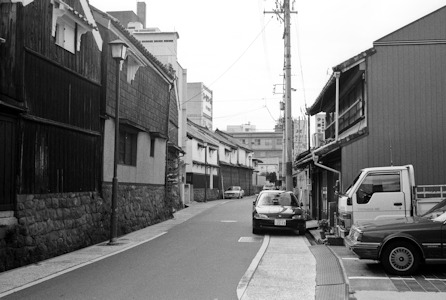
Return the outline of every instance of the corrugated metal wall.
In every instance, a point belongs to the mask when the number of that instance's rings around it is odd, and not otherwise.
[[[392,161],[394,165],[413,164],[415,168],[417,184],[446,184],[446,159],[444,155],[446,148],[446,44],[427,44],[423,45],[406,45],[376,46],[377,52],[368,59],[367,66],[367,118],[369,135],[342,148],[342,170],[344,175],[344,189],[362,167],[390,165]]]

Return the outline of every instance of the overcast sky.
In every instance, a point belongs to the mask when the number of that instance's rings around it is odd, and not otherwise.
[[[213,91],[214,129],[226,130],[226,125],[254,124],[257,130],[271,131],[280,115],[279,102],[283,96],[283,68],[284,62],[283,23],[272,14],[264,14],[264,11],[271,11],[275,6],[275,0],[146,0],[147,10],[146,27],[157,27],[162,31],[175,31],[179,33],[178,48],[178,61],[188,72],[188,82],[202,82]],[[374,41],[446,5],[446,0],[290,0],[297,14],[292,14],[291,20],[292,86],[297,91],[292,93],[292,110],[293,118],[302,117],[306,106],[311,106],[327,81],[332,71],[332,67],[372,47]],[[136,14],[136,1],[90,0],[90,4],[103,11],[133,10]]]

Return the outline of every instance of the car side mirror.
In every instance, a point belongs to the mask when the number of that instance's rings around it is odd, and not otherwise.
[[[254,200],[253,203],[254,206],[256,204],[256,200]]]
[[[334,192],[335,194],[339,194],[340,190],[340,181],[338,180],[336,180],[335,186],[332,188],[334,188]]]
[[[352,205],[352,199],[349,197],[347,200],[347,205]]]

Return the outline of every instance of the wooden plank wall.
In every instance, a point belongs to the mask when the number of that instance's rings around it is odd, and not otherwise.
[[[101,137],[78,132],[68,129],[30,121],[24,121],[23,128],[23,148],[22,161],[21,188],[20,193],[25,194],[94,191],[98,189],[100,162],[100,149]]]
[[[100,128],[100,86],[79,76],[75,73],[56,64],[40,55],[27,51],[25,57],[25,95],[30,114],[55,121],[85,129],[99,132]]]

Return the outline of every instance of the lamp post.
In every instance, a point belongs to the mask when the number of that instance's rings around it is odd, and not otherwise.
[[[126,52],[128,45],[122,41],[118,39],[109,43],[111,49],[111,53],[113,58],[116,62],[116,83],[115,124],[115,132],[114,153],[113,170],[112,193],[111,210],[110,233],[110,240],[108,244],[111,245],[116,244],[117,240],[117,200],[118,188],[117,167],[119,156],[119,113],[120,91],[120,68],[121,62],[126,58]]]
[[[204,198],[204,202],[207,202],[207,144],[205,141],[203,144],[205,152],[205,183]]]

